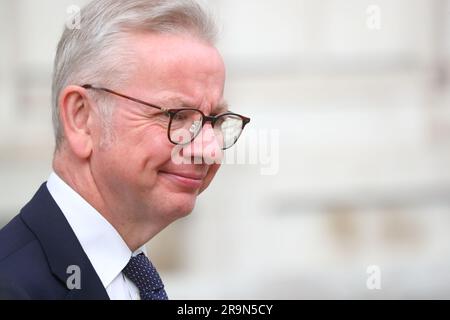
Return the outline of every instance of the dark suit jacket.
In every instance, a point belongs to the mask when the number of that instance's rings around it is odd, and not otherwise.
[[[0,231],[0,299],[109,299],[104,287],[65,217],[51,196],[44,183],[32,199],[11,222]],[[73,268],[68,270],[69,266],[78,266],[80,271],[80,289],[70,289],[66,282],[73,283],[69,278],[74,274]]]

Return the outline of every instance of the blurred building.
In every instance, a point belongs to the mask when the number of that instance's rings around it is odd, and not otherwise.
[[[235,151],[245,164],[225,164],[211,187],[201,196],[192,215],[175,223],[149,243],[149,253],[160,270],[171,298],[288,298],[450,298],[450,169],[450,0],[320,0],[245,0],[211,0],[206,2],[216,16],[221,28],[220,47],[228,67],[226,95],[232,109],[251,117],[252,121]],[[71,5],[83,6],[87,0],[0,0],[0,201],[0,225],[4,225],[30,198],[50,173],[53,143],[50,115],[50,90],[53,55]],[[370,266],[378,266],[381,276],[379,289],[369,290],[367,283],[371,276]],[[256,150],[253,156],[245,150]]]

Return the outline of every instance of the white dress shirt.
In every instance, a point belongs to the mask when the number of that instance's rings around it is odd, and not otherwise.
[[[144,246],[132,253],[129,248],[115,228],[94,208],[55,173],[52,173],[47,182],[47,187],[51,195],[61,210],[75,234],[105,288],[108,295],[111,300],[140,300],[138,288],[121,272],[128,263],[131,257],[142,253],[146,254]]]

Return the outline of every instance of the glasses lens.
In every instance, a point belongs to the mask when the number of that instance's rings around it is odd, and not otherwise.
[[[201,130],[202,126],[202,113],[197,110],[185,109],[187,110],[179,110],[173,115],[169,130],[169,134],[171,142],[178,144],[187,144],[191,142],[198,134]]]
[[[243,126],[243,122],[242,118],[236,115],[228,114],[230,115],[223,115],[218,118],[215,124],[215,132],[218,139],[223,149],[227,149],[234,145],[240,136],[242,132]]]

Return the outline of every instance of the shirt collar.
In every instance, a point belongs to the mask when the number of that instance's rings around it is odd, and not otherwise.
[[[121,273],[123,269],[128,263],[131,257],[141,253],[146,254],[145,245],[134,252],[131,251],[115,228],[93,207],[66,183],[54,172],[50,176],[47,182],[47,187],[51,195],[60,208],[79,241],[105,288]]]

